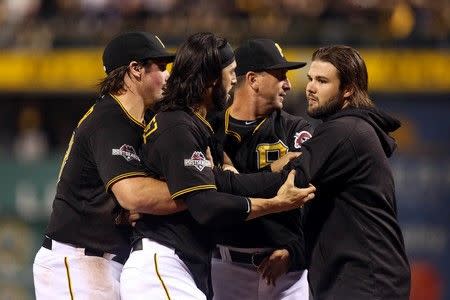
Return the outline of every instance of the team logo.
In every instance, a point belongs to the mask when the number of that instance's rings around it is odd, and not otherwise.
[[[294,148],[298,149],[301,148],[301,144],[303,143],[312,137],[311,133],[310,133],[307,131],[303,131],[295,133],[294,138]]]
[[[140,161],[140,159],[135,150],[132,146],[125,144],[118,149],[112,149],[112,155],[116,155],[121,156],[127,161],[135,160]]]
[[[281,56],[284,57],[282,49],[277,42],[276,44],[275,42],[275,45]]]
[[[165,46],[158,36],[155,35],[155,37],[159,42],[164,49],[165,47]]]
[[[201,171],[206,167],[212,167],[211,162],[205,158],[204,154],[203,153],[199,151],[195,151],[192,155],[190,159],[184,159],[184,166],[189,167],[187,166],[192,166]]]

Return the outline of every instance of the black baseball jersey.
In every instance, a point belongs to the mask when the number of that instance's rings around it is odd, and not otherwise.
[[[306,120],[301,117],[291,115],[283,111],[275,111],[267,117],[258,120],[244,121],[236,120],[229,115],[229,108],[221,113],[212,117],[211,122],[217,138],[223,145],[225,151],[229,156],[237,170],[243,173],[249,173],[267,169],[270,164],[283,156],[290,151],[301,151],[301,146],[302,142],[310,138],[312,130],[310,125]]]
[[[141,154],[143,163],[148,171],[154,176],[167,181],[172,198],[178,199],[199,191],[216,189],[215,181],[211,163],[205,157],[207,147],[211,145],[212,129],[207,121],[199,114],[179,110],[158,113],[149,123],[144,134],[144,143]],[[211,229],[198,223],[192,216],[188,209],[175,214],[165,216],[145,215],[136,223],[137,238],[146,237],[175,249],[176,253],[188,266],[198,286],[207,296],[211,294],[209,279],[212,243],[211,236]]]
[[[301,151],[301,144],[311,137],[312,130],[310,124],[303,118],[291,115],[283,111],[275,111],[266,118],[252,121],[240,121],[231,117],[228,109],[211,120],[217,137],[238,171],[245,173],[255,172],[267,169],[272,162],[283,156],[289,151]],[[252,220],[236,228],[219,232],[216,238],[217,243],[236,247],[253,248],[261,247],[274,248],[284,247],[289,250],[293,263],[292,268],[297,269],[305,266],[301,226],[301,213],[299,209],[277,214],[273,214]]]
[[[107,95],[98,100],[81,119],[73,133],[61,167],[53,209],[46,234],[57,241],[73,244],[79,247],[89,248],[122,255],[124,250],[129,252],[130,229],[126,226],[115,226],[115,218],[120,207],[109,188],[118,180],[128,177],[145,175],[138,154],[138,149],[142,143],[143,124],[133,118],[124,108],[118,100],[111,95]]]

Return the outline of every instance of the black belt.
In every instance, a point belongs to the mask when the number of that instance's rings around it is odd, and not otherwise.
[[[269,251],[250,253],[245,253],[231,250],[227,249],[229,253],[231,261],[236,263],[249,264],[258,267],[265,258],[269,256],[272,252],[273,251]],[[213,251],[213,258],[222,259],[222,257],[219,248],[216,247]]]
[[[88,248],[84,248],[84,254],[87,256],[105,257],[106,252],[99,250]],[[46,236],[45,235],[42,246],[48,250],[52,250],[52,239]],[[127,256],[123,255],[116,255],[112,254],[114,255],[111,260],[117,262],[121,264],[124,264],[127,258]],[[80,247],[78,248],[82,248],[84,247]]]

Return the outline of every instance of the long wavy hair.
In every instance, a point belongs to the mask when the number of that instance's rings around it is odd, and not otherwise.
[[[348,99],[350,107],[361,108],[367,108],[374,107],[374,103],[370,98],[368,94],[368,75],[365,63],[358,51],[348,46],[338,45],[333,45],[320,48],[315,51],[312,56],[312,60],[318,60],[330,63],[336,67],[340,81],[340,91],[344,90],[345,88],[349,88],[353,90],[353,94]]]
[[[221,70],[222,72],[220,57],[218,49],[224,46],[228,42],[223,38],[208,32],[202,32],[190,36],[180,47],[177,51],[175,60],[168,80],[163,90],[163,97],[157,106],[157,111],[178,110],[196,110],[203,104],[208,88],[212,86],[215,81],[222,82]]]

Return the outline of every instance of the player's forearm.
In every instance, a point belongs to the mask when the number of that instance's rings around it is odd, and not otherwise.
[[[275,197],[267,199],[263,198],[250,198],[251,208],[250,212],[246,220],[249,220],[263,216],[274,213],[277,213],[283,211],[281,205],[280,207],[280,202],[277,198],[279,197],[275,195]]]
[[[132,177],[130,178],[125,178],[119,181],[112,186],[112,190],[118,201],[121,206],[128,210],[157,215],[163,215],[175,213],[186,209],[186,205],[181,201],[172,200],[166,183],[149,177]]]

